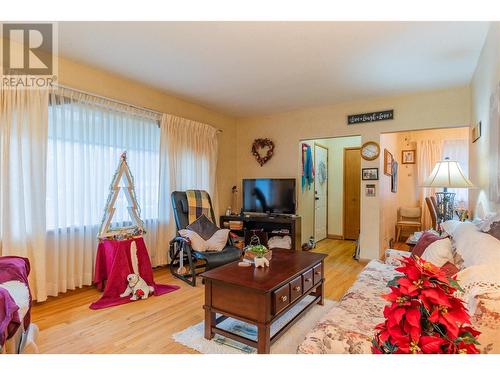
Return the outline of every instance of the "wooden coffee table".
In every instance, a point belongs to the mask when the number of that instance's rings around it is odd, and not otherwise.
[[[200,274],[205,282],[205,338],[211,340],[216,333],[256,348],[259,353],[269,353],[271,344],[276,340],[315,304],[323,305],[324,276],[323,269],[323,261],[326,255],[312,252],[306,252],[274,249],[269,268],[239,267],[237,261]],[[255,341],[216,326],[229,317],[252,324],[257,326],[258,333]],[[309,295],[315,297],[282,328],[271,337],[270,332],[271,324]],[[216,313],[221,315],[216,319]]]

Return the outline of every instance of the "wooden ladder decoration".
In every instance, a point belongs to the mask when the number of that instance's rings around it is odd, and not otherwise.
[[[140,217],[140,209],[136,199],[134,185],[134,180],[127,163],[126,158],[126,150],[121,154],[119,164],[110,186],[110,190],[105,208],[103,217],[98,235],[98,239],[124,239],[142,235],[146,233],[143,222]],[[112,228],[111,225],[114,214],[116,210],[115,205],[117,199],[120,191],[124,191],[128,204],[127,209],[133,225],[125,227]],[[119,186],[123,178],[126,186]]]

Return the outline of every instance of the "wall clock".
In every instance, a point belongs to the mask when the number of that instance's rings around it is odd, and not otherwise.
[[[380,153],[380,149],[379,144],[373,141],[369,141],[364,143],[361,148],[361,155],[363,159],[371,161],[377,159]]]

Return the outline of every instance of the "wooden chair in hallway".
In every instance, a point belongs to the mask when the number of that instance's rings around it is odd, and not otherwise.
[[[421,224],[421,207],[400,207],[398,210],[398,219],[396,225],[396,242],[399,242],[401,231],[405,228],[409,228],[417,231],[421,229],[422,225]]]
[[[435,201],[435,197],[431,196],[433,197],[427,197],[425,198],[426,204],[430,214],[432,223],[432,229],[437,230],[437,211]]]

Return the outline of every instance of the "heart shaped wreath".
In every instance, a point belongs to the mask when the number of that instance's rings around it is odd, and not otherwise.
[[[275,146],[271,140],[267,138],[258,138],[260,139],[255,139],[252,145],[252,153],[258,163],[262,166],[272,158]],[[266,155],[262,156],[259,151],[267,149]]]

